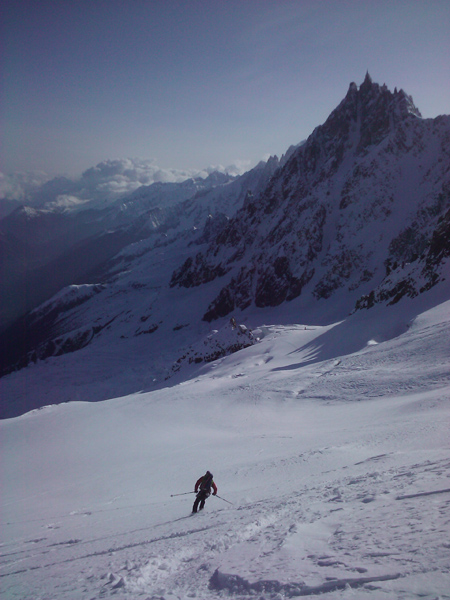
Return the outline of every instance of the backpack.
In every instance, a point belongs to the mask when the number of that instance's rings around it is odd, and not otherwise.
[[[213,479],[213,475],[209,474],[208,476],[205,475],[200,485],[200,490],[207,492],[210,492],[210,490],[212,483]]]

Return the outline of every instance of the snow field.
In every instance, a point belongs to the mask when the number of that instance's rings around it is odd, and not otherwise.
[[[193,379],[168,388],[92,404],[78,402],[51,406],[0,423],[2,504],[1,512],[0,581],[2,598],[7,600],[158,599],[217,598],[277,600],[301,596],[319,597],[325,600],[365,598],[372,600],[450,599],[450,446],[448,434],[450,421],[449,342],[450,302],[418,315],[396,338],[385,331],[376,339],[376,317],[366,323],[366,344],[362,343],[361,322],[346,327],[347,344],[355,349],[348,355],[336,353],[343,326],[316,328],[293,325],[266,328],[261,343],[201,368]],[[171,494],[192,491],[194,482],[208,468],[214,473],[219,495],[233,503],[209,497],[204,512],[190,516],[194,493],[170,498]]]

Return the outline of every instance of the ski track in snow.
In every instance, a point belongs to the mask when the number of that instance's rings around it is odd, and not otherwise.
[[[302,353],[299,328],[275,328],[261,343],[211,365],[194,380],[163,390],[95,404],[75,403],[50,407],[0,423],[3,461],[2,541],[0,545],[0,587],[4,600],[91,600],[105,598],[159,600],[224,598],[270,600],[307,596],[331,599],[409,600],[450,598],[450,519],[449,356],[450,302],[420,316],[404,334],[385,342],[370,344],[359,352],[299,366]],[[232,507],[218,498],[208,498],[204,512],[190,516],[194,494],[170,498],[170,494],[189,490],[204,469],[212,468],[221,495],[233,503]]]
[[[393,590],[398,598],[412,598],[406,582],[411,579],[424,589],[434,580],[439,586],[439,573],[447,573],[450,567],[448,542],[450,497],[449,490],[434,490],[434,499],[421,495],[401,497],[418,479],[425,488],[436,486],[438,479],[450,478],[450,461],[440,460],[389,468],[390,456],[374,456],[354,466],[371,465],[374,470],[362,471],[362,475],[345,477],[345,468],[333,474],[326,484],[298,490],[287,495],[242,505],[235,509],[213,509],[211,498],[202,514],[102,538],[70,539],[57,543],[49,543],[47,538],[27,540],[1,554],[2,576],[9,575],[8,579],[28,573],[45,588],[45,581],[49,574],[60,583],[53,587],[59,597],[109,597],[120,589],[126,598],[143,597],[151,590],[159,597],[213,597],[223,589],[236,590],[230,577],[223,577],[218,590],[206,592],[214,569],[224,573],[241,573],[244,564],[247,578],[256,581],[277,581],[281,572],[289,575],[283,583],[286,598],[300,595],[294,586],[307,581],[313,595],[326,591],[323,582],[334,582],[351,581],[353,587],[362,581],[361,596],[370,595],[379,587],[380,597],[389,597]],[[382,585],[378,578],[392,577],[390,591],[382,592]],[[71,591],[73,572],[84,584]],[[243,587],[235,597],[248,597]],[[55,597],[44,594],[35,598]],[[165,533],[155,535],[163,527]],[[134,540],[122,541],[123,536]]]

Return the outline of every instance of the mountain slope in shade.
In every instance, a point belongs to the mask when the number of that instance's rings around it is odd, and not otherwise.
[[[190,179],[180,183],[157,183],[139,188],[136,192],[107,203],[96,199],[79,203],[72,207],[59,206],[57,202],[50,202],[39,208],[24,206],[0,221],[0,267],[2,274],[0,282],[0,329],[4,329],[16,319],[49,298],[63,287],[72,284],[96,283],[100,273],[105,272],[105,263],[128,245],[160,234],[181,235],[193,237],[196,229],[202,228],[208,218],[219,214],[222,219],[233,214],[242,204],[248,189],[260,190],[280,163],[277,157],[273,157],[238,178],[215,172],[204,179]]]
[[[156,183],[150,186],[141,186],[138,195],[132,194],[110,202],[96,199],[80,201],[72,206],[58,203],[52,185],[59,192],[64,189],[60,180],[56,178],[38,191],[42,198],[39,206],[22,206],[0,221],[0,266],[2,273],[0,284],[1,301],[0,310],[0,327],[3,328],[50,297],[62,287],[69,284],[89,282],[93,272],[128,244],[152,235],[157,228],[167,229],[180,222],[176,206],[200,192],[207,191],[230,182],[232,177],[214,173],[205,179],[192,179],[179,183]]]
[[[172,372],[172,365],[181,355],[181,350],[196,342],[198,336],[208,336],[210,327],[197,327],[202,315],[197,310],[202,303],[195,299],[190,306],[186,305],[184,295],[170,289],[168,283],[171,273],[189,250],[190,244],[195,246],[214,232],[215,228],[241,205],[249,189],[261,189],[283,159],[273,157],[242,176],[194,194],[192,198],[180,202],[167,200],[168,207],[159,207],[160,197],[155,199],[153,190],[142,190],[136,210],[134,197],[128,202],[117,206],[119,214],[126,211],[129,224],[111,229],[87,240],[49,266],[48,275],[50,284],[61,274],[66,281],[74,269],[91,271],[85,281],[79,275],[75,281],[2,333],[0,345],[3,373],[37,362],[40,368],[51,356],[60,359],[65,355],[94,345],[94,356],[100,351],[96,343],[116,353],[119,361],[125,347],[127,357],[135,356],[133,371],[141,360],[139,371],[144,377],[138,385],[150,386],[156,378],[159,382]],[[47,393],[38,386],[40,391],[29,397],[21,392],[19,388],[2,396],[0,415],[11,416],[43,404]],[[81,397],[103,399],[110,396],[115,384],[102,386],[99,396],[88,391]],[[96,378],[95,362],[88,361],[81,385]],[[119,385],[123,393],[135,390],[136,380],[131,374],[125,388]],[[156,356],[149,372],[148,361],[154,343]],[[36,270],[32,275],[43,286],[42,273]],[[226,347],[236,347],[240,342],[225,342]],[[115,374],[101,373],[108,381]],[[50,394],[57,402],[58,393],[56,389]],[[66,399],[74,399],[73,392],[67,391]],[[99,261],[103,261],[103,268],[99,268]]]

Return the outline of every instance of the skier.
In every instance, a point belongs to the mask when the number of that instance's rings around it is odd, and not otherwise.
[[[204,508],[206,498],[208,498],[211,492],[211,486],[213,489],[213,495],[217,495],[217,487],[213,480],[213,475],[207,470],[206,474],[198,479],[195,485],[195,492],[197,495],[193,507],[192,512],[196,513],[198,509],[201,510]]]

